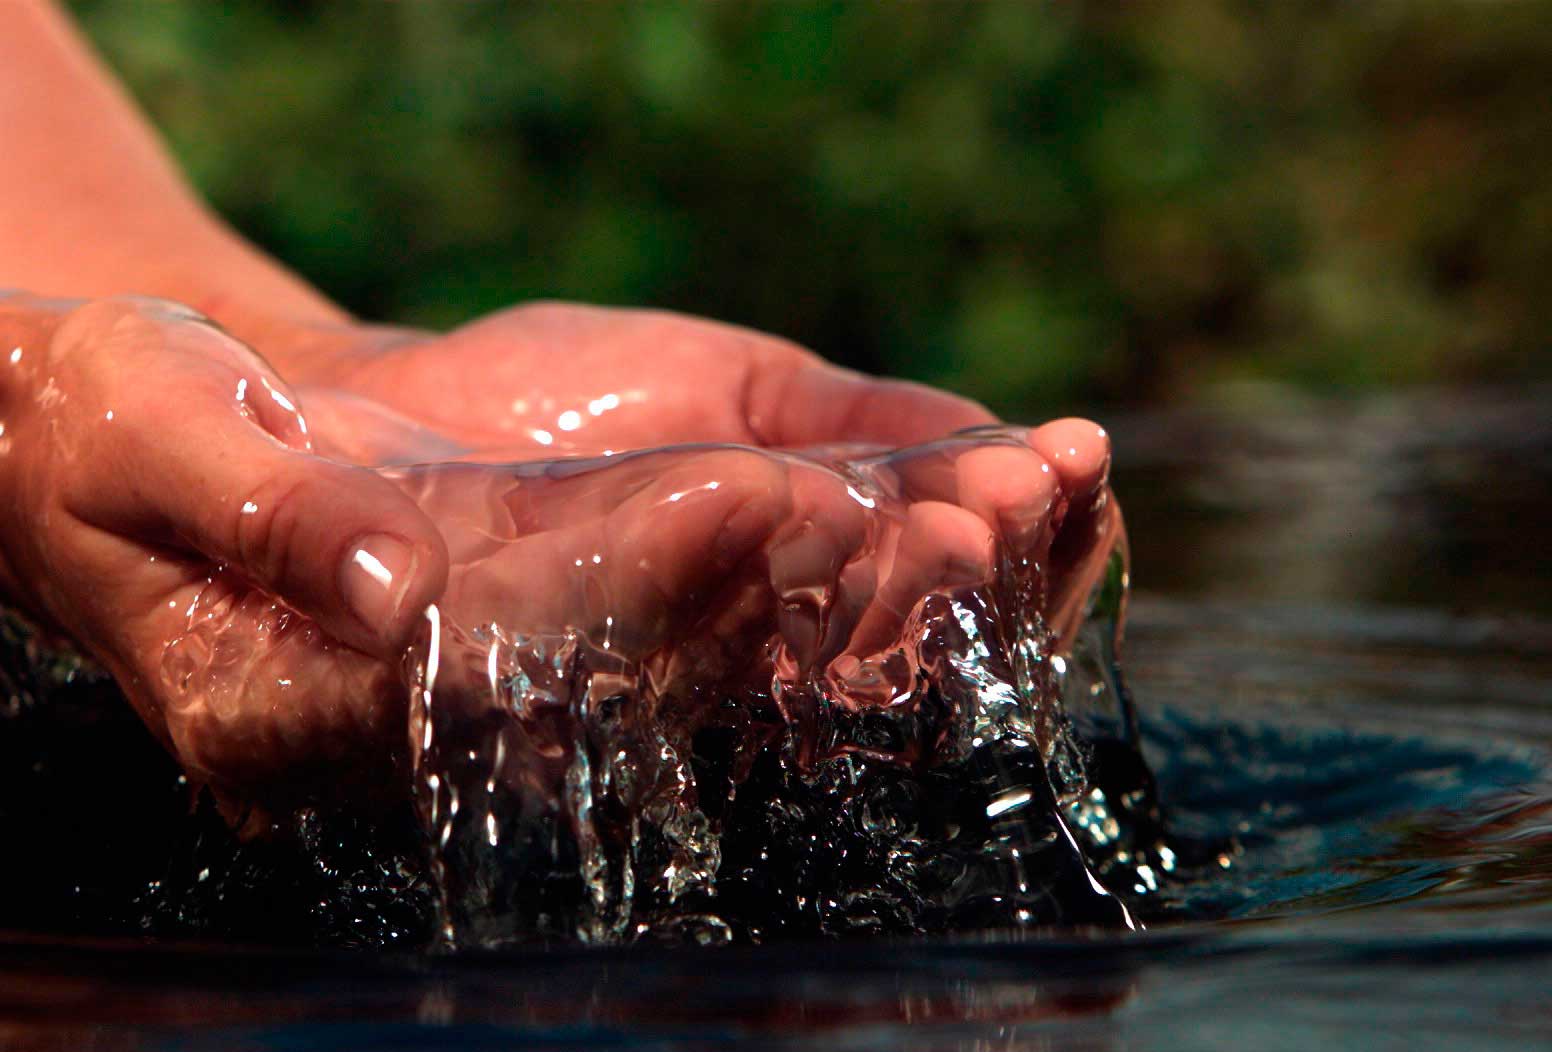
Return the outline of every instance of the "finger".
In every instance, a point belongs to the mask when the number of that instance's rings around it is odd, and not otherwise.
[[[361,801],[392,787],[393,764],[404,749],[405,699],[392,666],[334,642],[317,625],[231,573],[217,573],[206,583],[191,586],[158,617],[139,619],[125,650],[139,666],[131,682],[150,686],[158,725],[191,779],[244,799],[259,791],[269,803],[293,803],[315,794]]]
[[[935,501],[957,504],[978,516],[992,530],[1012,555],[1032,558],[1048,537],[1051,519],[1060,495],[1058,478],[1052,467],[1026,444],[1022,432],[1011,430],[947,439],[901,450],[870,462],[865,469],[875,477],[880,477],[908,502]]]
[[[791,511],[791,495],[781,462],[757,453],[730,450],[694,455],[643,490],[632,493],[604,518],[510,540],[455,568],[444,606],[451,617],[465,624],[494,623],[526,632],[581,632],[597,646],[627,658],[637,658],[676,637],[708,614],[719,591],[728,585],[730,573],[768,542]]]
[[[454,562],[468,562],[512,539],[553,530],[576,528],[592,520],[603,519],[632,496],[652,486],[667,473],[683,471],[692,458],[738,449],[724,446],[688,446],[628,453],[609,457],[567,458],[496,464],[466,462],[417,464],[382,471],[440,524],[456,523],[463,528],[448,538],[455,548]]]
[[[1093,422],[1076,418],[1066,418],[1048,423],[1030,431],[1028,438],[1030,447],[1052,465],[1060,480],[1064,497],[1070,502],[1076,503],[1095,496],[1107,481],[1110,464],[1111,448],[1107,431]]]
[[[1059,572],[1053,575],[1048,622],[1057,639],[1056,648],[1060,651],[1069,648],[1073,636],[1087,612],[1090,598],[1103,581],[1113,552],[1119,548],[1124,558],[1127,542],[1123,519],[1119,507],[1112,497],[1092,517],[1092,527],[1087,531],[1082,548],[1073,545],[1073,552],[1065,557]]]
[[[73,629],[112,673],[150,729],[165,743],[195,784],[208,784],[225,794],[251,799],[256,793],[272,804],[321,797],[379,801],[394,792],[393,771],[404,745],[404,697],[390,665],[334,641],[313,622],[233,572],[213,570],[208,559],[196,553],[151,547],[101,528],[77,531],[56,555],[97,587],[71,604]]]
[[[1051,422],[1029,432],[1029,445],[1051,463],[1059,478],[1064,506],[1050,552],[1051,603],[1069,610],[1085,596],[1089,580],[1095,576],[1095,559],[1102,570],[1104,556],[1114,544],[1113,534],[1120,521],[1107,485],[1111,450],[1108,434],[1098,425],[1086,420],[1071,418]]]
[[[870,568],[858,567],[857,560],[867,549],[878,525],[876,502],[858,492],[844,477],[816,465],[795,461],[788,465],[795,500],[790,526],[767,553],[769,578],[777,603],[777,624],[791,656],[804,671],[838,650],[850,636],[862,608],[871,597],[873,575]]]
[[[987,446],[969,450],[957,460],[958,503],[994,529],[1009,551],[1017,556],[1032,557],[1049,537],[1049,529],[1059,492],[1055,473],[1044,459],[1028,449],[1000,446]]]
[[[878,561],[873,558],[861,557],[844,566],[838,578],[835,595],[828,612],[824,633],[814,664],[817,668],[825,668],[838,656],[845,652],[857,636],[858,627],[877,595],[878,583]]]
[[[921,600],[930,595],[990,580],[994,567],[994,538],[989,528],[975,514],[954,505],[936,502],[914,503],[907,513],[887,575],[861,619],[847,652],[861,658],[899,647],[903,627]]]
[[[574,531],[595,525],[626,502],[673,472],[685,479],[687,467],[716,447],[682,447],[672,450],[654,450],[608,458],[574,458],[494,465],[464,462],[423,464],[384,469],[379,473],[391,480],[438,524],[447,543],[452,565],[463,567],[499,557],[516,540],[553,531]],[[699,482],[714,481],[709,469]],[[584,562],[591,566],[591,553]]]
[[[677,645],[664,671],[664,681],[721,675],[725,671],[746,675],[748,655],[770,638],[773,625],[782,643],[775,657],[782,675],[795,677],[824,666],[843,650],[874,592],[874,560],[868,557],[877,522],[872,503],[833,471],[790,459],[786,463],[794,508],[767,548],[764,561],[747,560],[740,577],[718,600],[714,611],[698,625],[693,636]]]
[[[507,488],[502,499],[519,534],[574,526],[582,520],[606,517],[632,496],[652,487],[668,474],[683,479],[681,488],[693,487],[689,476],[698,471],[707,473],[698,482],[719,481],[719,471],[728,481],[738,477],[738,468],[747,464],[759,475],[766,469],[753,466],[751,452],[733,447],[707,445],[658,448],[608,456],[556,459],[532,462],[512,467],[517,485]]]
[[[413,502],[389,482],[364,469],[349,467],[290,449],[222,405],[183,406],[176,427],[162,430],[143,419],[125,418],[120,436],[122,462],[135,466],[133,474],[86,497],[83,519],[110,520],[110,526],[153,529],[175,537],[213,560],[228,565],[271,594],[317,621],[328,633],[351,646],[383,658],[395,658],[415,632],[421,611],[440,594],[446,579],[447,555],[439,532]]]
[[[467,454],[466,449],[434,431],[375,401],[347,392],[323,388],[310,388],[299,393],[306,413],[308,433],[321,455],[365,466],[404,465],[455,460]]]
[[[964,428],[997,423],[995,416],[979,404],[944,391],[906,381],[878,379],[813,362],[806,358],[791,358],[760,367],[748,389],[747,423],[760,445],[796,447],[841,442],[876,443],[892,447],[920,443]]]

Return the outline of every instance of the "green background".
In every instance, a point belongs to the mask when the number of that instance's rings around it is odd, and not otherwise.
[[[110,1],[75,5],[85,27],[159,126],[195,183],[234,224],[359,313],[442,327],[515,301],[546,296],[677,308],[776,331],[852,365],[946,384],[1023,415],[1065,407],[1211,400],[1245,392],[1360,392],[1393,385],[1522,381],[1552,374],[1545,348],[1552,303],[1552,8],[1537,4],[1323,4],[1157,3],[1114,11],[1098,5],[980,4],[157,4]]]

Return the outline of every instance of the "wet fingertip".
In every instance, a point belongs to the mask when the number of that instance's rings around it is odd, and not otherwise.
[[[1095,422],[1080,418],[1065,418],[1042,425],[1030,431],[1028,440],[1031,447],[1049,462],[1059,477],[1064,491],[1070,499],[1101,488],[1108,479],[1111,457],[1111,442],[1107,431]]]

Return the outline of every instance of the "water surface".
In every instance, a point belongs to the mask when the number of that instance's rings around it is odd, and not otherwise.
[[[131,724],[84,714],[66,733],[14,721],[1,746],[6,855],[0,891],[0,1047],[94,1049],[508,1048],[777,1049],[1531,1048],[1552,1042],[1552,634],[1543,559],[1551,494],[1547,427],[1533,397],[1462,403],[1426,399],[1259,419],[1193,414],[1117,421],[1118,488],[1131,514],[1138,577],[1165,585],[1134,604],[1126,660],[1171,830],[1184,848],[1179,873],[1135,897],[1146,933],[1068,932],[712,949],[541,949],[432,958],[410,953],[275,948],[325,929],[337,944],[412,941],[413,888],[378,884],[363,898],[334,893],[384,861],[319,846],[314,863],[270,884],[267,910],[238,871],[279,864],[250,854],[198,884],[226,889],[162,908],[250,918],[214,944],[127,938],[145,918],[112,913],[130,879],[214,859],[176,823],[153,820],[175,808],[166,780],[124,778]]]

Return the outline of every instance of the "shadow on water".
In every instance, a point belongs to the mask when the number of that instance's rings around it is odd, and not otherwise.
[[[559,949],[445,956],[305,948],[415,944],[426,891],[396,860],[392,830],[364,848],[359,837],[318,826],[303,851],[233,846],[213,815],[187,817],[186,797],[137,725],[100,699],[101,684],[68,683],[50,713],[14,707],[0,727],[0,930],[0,1049],[711,1049],[1057,1049],[1534,1047],[1552,1032],[1552,625],[1538,558],[1552,487],[1537,414],[1509,401],[1462,410],[1427,402],[1338,412],[1318,420],[1136,419],[1113,428],[1124,465],[1119,488],[1131,511],[1140,577],[1170,586],[1135,602],[1126,662],[1181,865],[1134,899],[1146,934],[1035,933],[947,939],[699,949]],[[1299,467],[1301,444],[1354,454],[1335,474]],[[1285,515],[1273,514],[1280,470]]]

